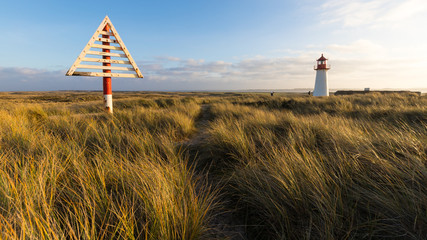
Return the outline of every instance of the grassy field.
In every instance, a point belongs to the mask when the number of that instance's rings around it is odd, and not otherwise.
[[[427,96],[375,94],[317,98],[304,95],[276,93],[274,97],[260,93],[186,93],[114,92],[114,115],[104,114],[101,92],[6,92],[0,94],[0,239],[427,239]]]

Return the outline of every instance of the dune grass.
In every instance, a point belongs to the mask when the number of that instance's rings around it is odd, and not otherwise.
[[[201,239],[209,231],[208,222],[211,210],[214,206],[215,192],[211,191],[204,181],[195,175],[184,155],[175,149],[175,143],[184,139],[194,132],[194,120],[201,108],[196,103],[171,99],[159,107],[155,101],[149,108],[136,104],[128,104],[126,109],[117,109],[114,117],[100,112],[86,114],[76,113],[75,106],[58,107],[40,104],[21,104],[9,105],[0,110],[0,137],[1,141],[0,168],[0,236],[4,239]]]
[[[248,237],[252,239],[382,239],[386,238],[425,239],[427,235],[427,148],[427,116],[426,99],[415,96],[374,96],[361,96],[320,98],[243,99],[239,102],[215,104],[212,110],[216,118],[209,129],[211,150],[222,153],[225,163],[216,163],[222,171],[220,175],[230,176],[225,182],[229,197],[236,200],[231,207],[238,210],[238,215],[246,221]]]
[[[0,93],[0,239],[209,239],[380,239],[427,239],[427,96],[407,95],[382,95],[376,94],[318,98],[296,95],[237,93],[115,93],[114,116],[102,113],[102,96],[93,92],[33,93]],[[235,225],[235,233],[219,232],[226,225]],[[200,141],[189,143],[193,137],[201,135]],[[208,121],[201,130],[199,121]],[[206,115],[210,119],[199,119]]]

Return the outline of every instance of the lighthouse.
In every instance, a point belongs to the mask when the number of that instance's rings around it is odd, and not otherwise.
[[[322,53],[321,58],[317,59],[317,66],[315,66],[314,70],[316,70],[316,74],[315,85],[313,93],[313,96],[329,96],[328,79],[327,71],[331,68],[330,67],[327,63],[328,58],[327,60]]]

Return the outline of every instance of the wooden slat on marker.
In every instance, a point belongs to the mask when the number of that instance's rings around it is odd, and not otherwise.
[[[97,69],[114,70],[127,71],[131,71],[135,70],[133,68],[123,67],[107,66],[88,65],[78,65],[77,68],[88,69]]]
[[[89,62],[95,62],[104,63],[121,64],[126,64],[130,65],[130,62],[129,61],[119,60],[108,59],[92,58],[83,58],[82,61]]]
[[[115,35],[111,32],[104,31],[100,31],[100,33],[98,34],[105,35],[113,36]]]
[[[118,43],[117,40],[104,38],[99,38],[95,41],[103,42]]]
[[[120,47],[106,45],[94,44],[90,47],[95,48],[105,49],[116,50],[120,50],[121,52],[122,48]]]
[[[115,73],[111,73],[93,72],[73,72],[75,73],[72,75],[78,76],[83,76],[100,77],[113,77],[130,78],[138,78],[138,76],[137,74],[133,74]]]
[[[104,52],[94,51],[88,51],[87,54],[93,55],[108,56],[117,57],[126,58],[126,55],[125,54],[111,53]]]

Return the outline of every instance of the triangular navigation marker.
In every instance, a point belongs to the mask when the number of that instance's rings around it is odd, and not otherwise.
[[[122,40],[107,15],[106,16],[90,40],[66,74],[68,76],[83,76],[106,77],[116,77],[139,78],[144,78],[140,71]],[[81,72],[76,72],[77,69],[100,69],[126,71],[131,71],[136,74],[122,73],[111,73],[89,72],[85,71]],[[114,66],[110,67],[106,66],[93,65],[81,64],[82,62],[103,63],[132,65],[129,67],[118,67]],[[85,56],[87,55],[116,57],[120,58],[124,58],[127,60],[120,59],[116,60],[110,59],[90,58]],[[101,51],[97,51],[96,49],[119,51],[113,53]],[[110,31],[104,31],[104,28],[108,25]],[[96,42],[100,42],[102,44],[97,44]],[[111,39],[112,36],[116,39]]]
[[[143,78],[143,76],[122,40],[107,15],[97,29],[70,69],[67,71],[66,76],[80,76],[103,77],[104,98],[107,111],[112,112],[112,100],[111,77],[132,78]],[[92,57],[87,57],[87,55],[92,55]],[[81,69],[86,69],[86,71],[82,71]]]

